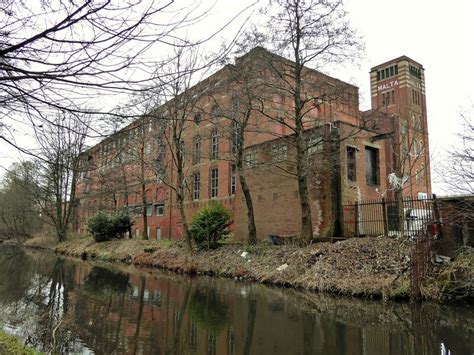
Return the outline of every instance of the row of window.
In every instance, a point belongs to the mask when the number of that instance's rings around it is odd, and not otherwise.
[[[150,216],[154,215],[159,216],[163,216],[165,212],[165,206],[164,202],[160,202],[154,205],[150,204],[149,203],[146,207],[146,215],[150,217]],[[142,207],[131,207],[128,209],[132,210],[134,209],[136,216],[140,216],[142,212]]]
[[[140,126],[130,130],[126,130],[122,132],[117,136],[113,139],[108,142],[103,142],[99,149],[99,157],[101,158],[107,156],[109,153],[122,148],[130,141],[135,141],[140,138],[143,139],[146,132],[151,132],[154,128],[156,129],[158,127],[153,127],[153,122],[149,121],[151,122],[144,123]]]
[[[217,118],[223,115],[224,113],[222,109],[218,105],[214,105],[211,110],[210,114],[211,118]],[[232,97],[231,107],[232,117],[235,118],[238,113],[238,101],[236,97]],[[194,116],[193,120],[196,125],[198,125],[202,122],[202,118],[201,113],[196,113]]]
[[[163,216],[165,212],[165,206],[164,202],[159,202],[155,204],[150,204],[146,205],[146,215],[148,216],[152,216],[153,214],[157,216]],[[141,216],[142,212],[143,206],[128,206],[127,209],[129,214],[134,216],[137,217]],[[94,213],[95,209],[95,205],[91,204],[87,206],[86,212],[87,216],[92,216]]]
[[[219,136],[218,132],[217,127],[214,127],[211,132],[210,149],[210,159],[214,160],[219,158]],[[230,137],[231,153],[236,155],[240,142],[239,128],[237,122],[233,121],[231,128],[231,139]],[[194,137],[193,164],[199,164],[201,156],[201,137],[198,135]]]
[[[377,71],[377,81],[383,80],[398,74],[398,65],[396,64],[387,68],[383,69]]]
[[[365,146],[365,173],[366,181],[367,185],[379,185],[379,162],[378,149],[373,147]],[[346,150],[347,177],[348,181],[357,182],[357,148],[349,146],[347,145]]]
[[[219,170],[217,167],[210,169],[209,180],[209,197],[214,198],[218,197],[219,191]],[[200,172],[197,172],[192,175],[192,200],[199,200],[201,197],[201,176]],[[229,195],[235,195],[236,190],[237,178],[237,170],[235,165],[231,164],[230,166]]]
[[[421,69],[415,66],[411,65],[409,65],[409,73],[413,76],[414,76],[419,79],[421,79]]]

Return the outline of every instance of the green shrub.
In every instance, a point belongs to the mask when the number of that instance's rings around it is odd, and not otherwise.
[[[128,232],[133,224],[128,214],[123,212],[119,212],[111,214],[107,214],[103,212],[100,212],[88,220],[87,224],[88,226],[88,230],[91,234],[96,242],[100,242],[121,238]]]
[[[194,215],[191,224],[190,231],[193,238],[196,243],[201,246],[205,245],[207,243],[208,248],[213,248],[217,247],[217,242],[229,233],[228,228],[231,223],[231,215],[229,211],[224,208],[221,204],[218,203],[204,208]]]

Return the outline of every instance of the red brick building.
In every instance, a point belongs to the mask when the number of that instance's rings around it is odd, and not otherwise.
[[[84,160],[84,172],[78,186],[78,232],[86,233],[86,219],[98,211],[128,208],[135,217],[134,236],[140,236],[144,231],[143,210],[147,216],[147,235],[153,239],[181,237],[180,219],[176,204],[176,189],[170,188],[176,180],[176,167],[173,163],[173,145],[170,141],[169,113],[179,111],[185,118],[182,122],[182,148],[185,158],[183,164],[186,181],[185,213],[188,218],[205,205],[217,200],[233,212],[235,236],[240,239],[246,238],[246,207],[237,176],[234,154],[235,117],[245,111],[249,118],[245,131],[245,174],[248,179],[254,206],[258,236],[261,240],[270,234],[297,235],[300,229],[300,213],[298,188],[295,176],[295,154],[291,116],[294,102],[281,80],[281,74],[291,70],[291,62],[260,48],[256,48],[175,98],[164,104],[87,151]],[[339,233],[344,204],[363,199],[372,199],[390,195],[391,191],[387,177],[394,172],[404,183],[404,195],[430,194],[429,155],[423,66],[406,57],[401,57],[371,69],[372,110],[363,113],[359,109],[358,88],[308,68],[304,69],[302,94],[306,101],[304,119],[308,160],[309,190],[313,220],[314,238],[326,239]],[[246,97],[252,104],[246,112],[244,105]]]

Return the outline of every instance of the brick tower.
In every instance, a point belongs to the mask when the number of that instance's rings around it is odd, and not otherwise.
[[[404,191],[405,196],[421,197],[431,194],[431,188],[428,135],[425,92],[425,78],[423,66],[410,58],[403,56],[378,65],[372,68],[370,73],[371,87],[371,99],[372,109],[380,121],[378,126],[386,138],[385,150],[387,159],[386,170],[386,176],[392,173],[405,180]]]

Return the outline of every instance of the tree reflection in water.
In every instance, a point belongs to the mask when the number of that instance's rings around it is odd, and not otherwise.
[[[455,354],[468,354],[474,346],[472,336],[473,312],[471,308],[430,304],[416,305],[397,303],[370,302],[267,287],[204,277],[189,278],[170,273],[137,269],[127,266],[114,266],[59,258],[53,254],[0,247],[0,322],[3,328],[15,332],[28,344],[47,352],[69,352],[80,353],[88,350],[100,354],[169,354],[173,353],[210,354],[258,354],[262,353],[283,354],[295,353],[304,354],[426,354],[439,353],[441,344]]]
[[[219,335],[228,323],[228,317],[229,309],[228,305],[221,300],[216,290],[209,288],[200,288],[202,289],[195,290],[191,297],[190,306],[190,313],[191,319],[195,321],[200,327],[215,336]]]

